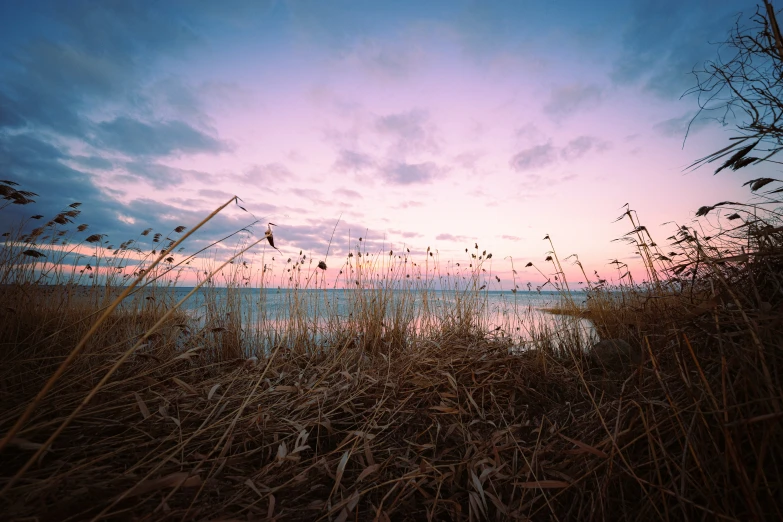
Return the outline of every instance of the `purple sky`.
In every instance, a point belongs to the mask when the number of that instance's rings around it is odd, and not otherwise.
[[[81,221],[120,244],[149,226],[165,234],[179,224],[190,226],[235,194],[258,219],[277,223],[276,241],[286,255],[301,251],[322,258],[336,221],[341,217],[329,256],[345,256],[349,236],[369,238],[371,250],[436,248],[442,260],[460,260],[475,242],[493,254],[494,270],[508,274],[510,255],[525,282],[542,280],[532,269],[520,270],[528,260],[543,266],[551,234],[561,258],[576,252],[588,270],[610,273],[608,262],[616,257],[632,263],[633,250],[612,240],[628,231],[628,224],[612,223],[628,202],[661,244],[674,230],[667,222],[689,223],[698,207],[727,199],[748,200],[742,182],[771,170],[766,166],[713,176],[712,167],[684,173],[685,166],[726,144],[733,128],[697,119],[683,148],[686,126],[699,108],[694,96],[680,96],[695,83],[690,71],[717,55],[715,43],[724,40],[741,11],[750,16],[756,8],[746,1],[655,1],[627,2],[208,2],[2,2],[0,17],[0,175],[40,194],[36,205],[3,210],[1,225],[34,213],[51,215],[75,200],[84,203]],[[190,243],[191,250],[253,221],[249,215],[233,207]]]

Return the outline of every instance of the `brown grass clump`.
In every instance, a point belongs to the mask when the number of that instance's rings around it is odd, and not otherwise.
[[[5,247],[3,302],[13,309],[0,319],[0,401],[1,405],[0,511],[9,519],[66,520],[768,520],[783,518],[781,375],[781,231],[765,228],[764,239],[739,254],[730,252],[730,238],[678,237],[681,261],[660,253],[629,210],[635,245],[648,263],[648,281],[637,285],[618,262],[622,284],[611,288],[600,278],[589,281],[585,308],[573,297],[554,249],[547,256],[555,271],[547,283],[562,291],[561,310],[586,315],[605,346],[627,346],[642,356],[614,366],[590,351],[593,340],[582,319],[563,315],[530,326],[525,346],[488,322],[480,269],[478,247],[470,271],[456,279],[443,278],[433,255],[413,271],[413,257],[350,255],[343,266],[349,317],[342,317],[325,301],[326,270],[304,257],[286,262],[283,273],[261,271],[261,284],[268,289],[290,277],[285,311],[273,317],[260,305],[254,318],[238,293],[220,294],[213,281],[228,265],[230,287],[235,289],[248,279],[240,253],[203,276],[203,308],[197,315],[180,311],[164,283],[168,268],[155,271],[154,260],[172,254],[136,252],[134,276],[91,285],[42,285],[41,273],[66,274],[68,263],[41,266],[55,251],[28,237]],[[443,294],[432,291],[436,280],[449,290]]]

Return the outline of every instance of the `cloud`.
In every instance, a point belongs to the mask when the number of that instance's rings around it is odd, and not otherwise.
[[[285,181],[292,181],[297,179],[297,176],[293,173],[284,165],[280,163],[268,163],[270,164],[255,165],[249,169],[242,175],[239,178],[242,182],[262,187],[264,190],[274,192],[273,187]]]
[[[389,42],[374,38],[366,37],[357,39],[353,47],[348,52],[339,54],[341,61],[349,65],[357,66],[366,72],[382,81],[395,80],[408,78],[411,74],[423,66],[423,55],[417,46],[411,45],[410,40]]]
[[[389,136],[394,140],[389,150],[389,154],[394,157],[405,157],[410,154],[425,152],[437,152],[440,148],[437,142],[435,126],[429,120],[429,114],[422,110],[412,110],[407,112],[395,113],[375,118],[375,129],[379,134]]]
[[[560,118],[569,116],[576,112],[588,110],[597,107],[601,102],[603,93],[602,89],[596,85],[571,85],[558,88],[551,91],[549,100],[544,106],[544,111],[549,115],[556,118]]]
[[[333,193],[337,196],[356,199],[363,199],[361,194],[353,190],[342,188],[340,188],[333,191]]]
[[[388,183],[398,185],[407,185],[431,182],[440,175],[441,170],[438,166],[431,162],[414,164],[406,163],[392,163],[379,171],[382,178]]]
[[[138,234],[137,225],[163,219],[158,211],[144,216],[137,208],[114,199],[124,193],[103,182],[107,188],[98,188],[95,176],[114,181],[124,176],[136,183],[140,177],[161,184],[174,184],[195,173],[159,165],[151,158],[199,153],[219,153],[229,147],[202,127],[206,121],[193,97],[188,98],[185,86],[163,86],[170,92],[156,106],[150,75],[160,60],[178,56],[199,41],[197,17],[192,10],[173,10],[159,3],[75,2],[51,2],[34,9],[3,5],[1,16],[21,29],[3,34],[4,53],[0,54],[0,165],[27,190],[39,192],[34,212],[52,216],[72,201],[83,201],[81,217],[98,233],[106,233],[119,240]],[[0,219],[9,221],[25,215],[33,207],[20,207],[4,212]],[[127,157],[125,161],[115,160],[117,153]]]
[[[464,152],[466,153],[459,154],[453,157],[452,160],[455,164],[464,169],[476,172],[478,165],[479,160],[480,160],[484,154],[476,152]]]
[[[99,193],[86,174],[65,165],[60,161],[68,157],[57,147],[42,140],[31,133],[13,134],[0,134],[0,170],[13,181],[20,183],[20,189],[29,190],[39,193],[41,197],[35,199],[46,201],[53,197],[60,198],[79,197],[85,195],[96,197]],[[73,189],[79,189],[76,194],[71,194]],[[57,206],[64,205],[62,198]]]
[[[150,86],[151,109],[156,114],[162,113],[166,116],[175,119],[194,120],[203,125],[207,125],[212,121],[204,112],[204,103],[197,93],[197,89],[192,88],[180,78],[171,76],[161,79]],[[210,92],[218,91],[212,95],[230,99],[237,94],[228,87],[222,85],[215,87],[208,85],[199,90]],[[220,92],[222,90],[227,92]]]
[[[227,199],[235,195],[223,191],[211,189],[202,189],[197,192],[200,196],[207,198],[211,198],[223,200],[229,200]]]
[[[358,242],[358,237],[363,237],[362,248],[366,247],[368,251],[379,250],[383,243],[384,233],[368,229],[365,225],[344,220],[340,220],[335,229],[335,220],[317,220],[313,219],[302,225],[291,225],[279,220],[275,222],[279,225],[275,230],[275,244],[284,252],[288,253],[296,249],[296,254],[300,249],[304,251],[310,262],[311,252],[315,262],[329,250],[329,258],[326,262],[329,268],[328,274],[336,275],[340,265],[340,258],[347,254],[346,246],[351,245],[354,249]],[[386,249],[389,241],[385,241]]]
[[[434,238],[439,241],[463,242],[473,239],[466,236],[456,236],[449,233],[441,233]]]
[[[177,153],[218,153],[229,149],[224,143],[198,130],[184,122],[175,120],[171,121],[147,123],[125,116],[120,116],[110,121],[102,122],[97,125],[97,142],[107,148],[112,149],[131,156],[165,156]]]
[[[532,173],[528,173],[521,177],[517,186],[520,192],[514,196],[516,199],[531,197],[532,193],[540,192],[541,190],[550,189],[558,185],[561,185],[579,177],[573,173],[562,176],[553,174],[541,175]]]
[[[596,137],[590,136],[580,136],[568,142],[568,143],[560,152],[562,158],[567,161],[573,161],[580,158],[592,150],[602,151],[607,149],[609,145],[608,143]]]
[[[73,156],[69,159],[80,166],[95,170],[111,170],[114,166],[111,161],[99,156]]]
[[[610,143],[597,137],[583,135],[570,140],[563,148],[556,147],[550,143],[539,145],[524,149],[512,157],[509,163],[512,168],[518,172],[534,171],[554,165],[560,159],[567,161],[574,161],[593,151],[601,152],[606,150],[610,147]],[[534,177],[533,173],[528,177]]]
[[[39,39],[29,44],[12,56],[12,60],[4,70],[4,78],[0,88],[3,93],[0,103],[3,107],[2,112],[12,114],[11,118],[6,117],[2,119],[14,126],[25,124],[48,129],[69,136],[81,137],[91,125],[83,115],[91,101],[109,98],[113,92],[122,92],[122,81],[130,82],[129,72],[108,56],[93,52],[82,52],[76,48]]]
[[[371,156],[349,150],[344,149],[339,152],[338,157],[333,166],[334,169],[339,172],[357,172],[371,168],[375,166],[376,162]]]
[[[513,169],[519,172],[543,168],[549,166],[557,161],[557,150],[549,142],[548,144],[535,146],[521,151],[512,157],[510,164]]]
[[[183,198],[177,200],[178,205],[146,198],[139,198],[122,207],[118,205],[117,213],[125,216],[135,222],[133,226],[127,228],[134,231],[134,237],[141,229],[152,227],[156,231],[168,234],[176,227],[180,225],[191,226],[199,222],[214,209],[214,203],[203,200],[190,200]],[[212,242],[217,238],[223,237],[235,232],[248,225],[252,218],[243,212],[231,214],[223,212],[215,216],[192,236],[185,245],[186,250],[193,251]],[[250,231],[257,237],[262,237],[266,225],[258,224]],[[127,239],[120,236],[111,236],[112,241]],[[232,245],[223,245],[223,248],[232,249]],[[258,211],[255,205],[248,210]]]
[[[41,140],[38,136],[31,133],[15,134],[0,134],[0,171],[8,173],[8,177],[20,184],[19,188],[37,193],[34,203],[23,206],[13,205],[0,211],[0,228],[6,231],[21,220],[33,214],[42,214],[47,219],[52,217],[73,202],[82,202],[78,222],[90,225],[90,233],[101,233],[122,240],[139,233],[137,229],[120,220],[121,215],[134,217],[137,222],[143,221],[148,217],[138,213],[136,208],[116,201],[95,185],[91,176],[65,164],[69,156],[57,146]]]
[[[192,180],[209,181],[212,177],[210,174],[198,171],[182,169],[171,167],[161,164],[142,162],[125,162],[125,170],[131,175],[146,180],[155,186],[166,187],[170,187],[183,184],[187,180]]]
[[[502,235],[501,238],[506,240],[513,241],[520,241],[522,238],[518,236],[506,235]]]
[[[403,185],[428,182],[437,177],[443,170],[430,161],[416,161],[411,158],[425,154],[437,153],[440,149],[436,136],[436,128],[429,120],[428,112],[420,110],[402,112],[372,117],[370,126],[364,125],[347,132],[338,132],[331,129],[327,134],[327,139],[341,145],[332,167],[335,172],[374,173],[389,183]],[[382,148],[386,151],[376,156],[358,151],[359,135],[370,136],[371,144],[376,148]],[[345,140],[344,136],[350,136],[350,140]]]
[[[693,134],[701,130],[707,126],[711,120],[709,118],[699,117],[694,120],[696,112],[691,111],[679,117],[672,118],[658,122],[652,127],[655,131],[664,136],[684,139],[686,134]]]
[[[173,16],[165,6],[149,3],[100,3],[74,1],[66,5],[55,2],[44,9],[5,9],[2,15],[29,29],[8,34],[4,44],[14,50],[0,57],[4,65],[0,101],[0,114],[9,115],[0,119],[4,123],[18,125],[20,120],[36,127],[44,127],[66,135],[81,137],[90,125],[87,115],[97,102],[122,100],[141,85],[140,73],[148,68],[154,60],[169,53],[178,53],[199,41],[192,25],[181,16]],[[136,91],[132,96],[137,104],[143,97]]]
[[[406,231],[394,229],[389,229],[389,233],[405,238],[412,238],[421,237],[422,235],[421,233],[410,231]]]
[[[24,125],[25,119],[20,112],[16,102],[5,95],[0,90],[0,130],[4,127],[14,128]]]
[[[614,64],[611,77],[618,84],[639,84],[646,90],[666,99],[677,99],[696,83],[691,73],[694,68],[717,56],[718,49],[714,43],[725,41],[729,31],[733,26],[741,7],[737,3],[721,2],[683,2],[676,0],[650,0],[631,3],[633,9],[632,16],[623,36],[623,52]],[[752,14],[753,8],[748,4],[746,14]]]
[[[527,123],[514,130],[514,136],[519,140],[525,142],[538,142],[546,140],[546,136],[538,126],[533,123]]]
[[[290,192],[302,198],[310,200],[314,202],[323,202],[323,195],[320,191],[313,189],[291,188]]]

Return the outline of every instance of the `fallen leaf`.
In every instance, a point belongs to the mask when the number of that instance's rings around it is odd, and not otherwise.
[[[370,475],[374,473],[380,468],[380,464],[373,464],[364,469],[360,474],[357,479],[357,482],[360,482],[366,478]]]
[[[150,413],[146,405],[140,395],[136,392],[134,392],[134,395],[141,413],[144,419],[147,419],[150,415]]]
[[[202,484],[202,478],[198,475],[189,476],[189,472],[176,472],[160,478],[147,480],[136,485],[129,493],[125,495],[125,498],[141,495],[155,490],[172,488],[177,487],[187,488],[200,487]]]
[[[515,483],[515,485],[522,488],[531,489],[537,488],[544,489],[552,489],[565,488],[571,485],[567,482],[563,481],[551,480],[543,480],[518,483],[520,482]]]
[[[38,450],[44,446],[43,444],[39,443],[35,443],[25,439],[19,437],[11,439],[10,444],[11,445],[20,449],[29,450]]]
[[[218,384],[213,385],[210,390],[207,397],[208,400],[211,400],[217,390],[220,388],[221,384],[218,383]]]
[[[192,386],[187,383],[176,377],[172,377],[172,381],[179,386],[185,390],[189,393],[194,395],[198,395],[198,393]]]
[[[453,407],[443,406],[431,406],[430,409],[449,414],[458,414],[459,410]]]
[[[350,456],[350,450],[347,450],[343,455],[338,465],[336,473],[334,491],[338,490],[346,466]]]

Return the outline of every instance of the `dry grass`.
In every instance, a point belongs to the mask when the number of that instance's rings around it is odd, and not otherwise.
[[[49,520],[157,519],[186,520],[783,520],[782,366],[781,263],[783,232],[766,230],[763,242],[753,243],[745,261],[717,261],[709,247],[731,256],[730,237],[679,242],[683,261],[666,263],[633,221],[635,244],[649,262],[648,282],[609,288],[598,278],[590,282],[585,310],[566,297],[559,307],[565,314],[587,313],[600,337],[623,339],[644,353],[641,364],[610,368],[594,362],[580,318],[567,315],[530,326],[528,351],[513,350],[514,339],[488,328],[483,280],[471,278],[447,280],[452,299],[439,301],[432,287],[443,275],[430,255],[412,272],[412,257],[349,257],[340,271],[359,288],[345,292],[351,317],[339,317],[327,305],[323,316],[312,318],[310,301],[324,298],[313,290],[330,286],[312,260],[292,259],[281,274],[262,272],[260,284],[274,289],[279,277],[291,277],[285,321],[263,314],[250,318],[238,291],[223,299],[211,284],[226,268],[229,287],[240,288],[247,277],[240,256],[233,265],[216,266],[205,279],[204,313],[197,318],[177,310],[159,272],[144,270],[137,284],[152,284],[106,316],[87,339],[85,334],[128,283],[128,278],[100,285],[46,287],[36,282],[42,267],[20,262],[20,248],[5,246],[3,301],[0,430],[7,434],[0,462],[0,508],[7,518]],[[562,266],[552,251],[553,286],[569,296]],[[51,378],[80,344],[82,348],[56,380]],[[29,405],[48,382],[51,389],[32,410]],[[63,262],[52,271],[68,275]],[[140,254],[149,266],[156,255]],[[156,299],[144,299],[152,287]]]

